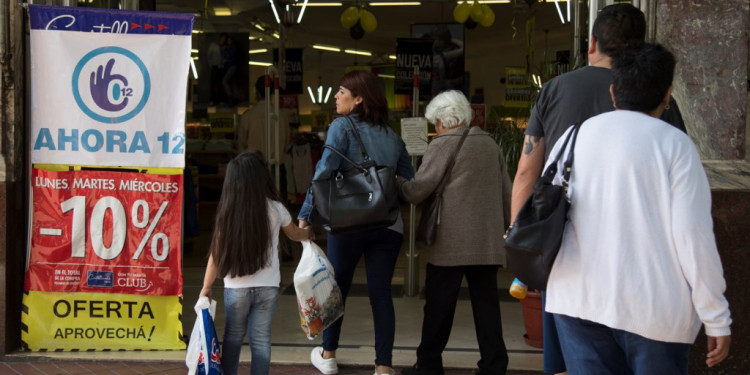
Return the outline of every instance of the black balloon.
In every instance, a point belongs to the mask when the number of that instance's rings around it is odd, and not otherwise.
[[[465,22],[464,24],[467,29],[473,29],[477,27],[478,23],[474,21],[469,17]]]
[[[350,28],[350,35],[353,39],[358,40],[362,38],[364,36],[365,32],[361,25],[360,21],[358,20],[356,24]]]

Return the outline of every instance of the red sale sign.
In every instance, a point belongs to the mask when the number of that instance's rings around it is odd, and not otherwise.
[[[93,171],[49,171],[33,168],[32,192],[33,196],[31,249],[26,281],[26,290],[52,292],[99,292],[166,296],[182,294],[181,261],[182,175],[160,175],[131,172]]]

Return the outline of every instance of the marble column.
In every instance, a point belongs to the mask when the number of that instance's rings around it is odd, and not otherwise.
[[[750,341],[746,339],[750,333],[750,294],[747,289],[750,282],[750,165],[746,160],[747,141],[748,75],[748,18],[750,6],[748,0],[658,0],[656,7],[656,41],[671,49],[678,62],[673,85],[673,94],[679,105],[689,135],[694,139],[702,157],[712,189],[714,230],[727,284],[726,293],[733,319],[730,357],[719,366],[709,369],[705,364],[707,349],[705,336],[702,331],[691,351],[689,370],[691,374],[747,374],[750,368]]]

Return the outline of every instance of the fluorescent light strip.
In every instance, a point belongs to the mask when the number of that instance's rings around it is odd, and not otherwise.
[[[307,4],[308,7],[330,7],[343,6],[343,3],[339,2],[312,2]],[[293,6],[299,7],[304,5],[298,3],[294,3]]]
[[[324,100],[323,103],[327,103],[329,99],[330,95],[332,91],[332,87],[328,87],[328,89]]]
[[[379,74],[378,73],[378,77],[384,78],[395,79],[395,75]]]
[[[193,29],[192,32],[194,34],[199,34],[204,33],[202,32],[204,31],[200,30]]]
[[[277,24],[280,24],[280,18],[276,9],[276,7],[273,0],[269,0],[271,6],[276,20]],[[257,25],[256,26],[257,28]]]
[[[372,6],[420,6],[422,2],[370,2],[369,5]]]
[[[199,53],[199,50],[197,49],[191,49],[191,53]]]
[[[555,0],[555,5],[559,16],[562,24],[565,24],[565,20],[562,14],[559,4],[558,0]]]
[[[331,46],[317,45],[312,45],[312,46],[314,49],[330,51],[337,52],[341,52],[341,49],[338,47]]]
[[[258,66],[265,66],[263,67],[271,66],[272,64],[267,62],[253,61],[249,61],[249,65]]]
[[[260,25],[256,23],[252,25],[254,26],[254,27],[262,31],[265,31],[265,28]]]
[[[281,38],[280,37],[280,34],[277,32],[273,32],[272,36],[277,39]]]
[[[308,0],[304,0],[304,2],[300,11],[297,21],[298,24],[301,23],[306,7],[308,3]]]
[[[316,103],[315,98],[315,97],[312,90],[310,86],[307,86],[308,92],[310,96],[312,103],[314,104]]]
[[[253,49],[248,51],[249,55],[250,54],[264,53],[268,51],[268,49],[264,48],[262,49]]]
[[[345,49],[344,52],[346,53],[360,55],[368,56],[372,56],[372,53],[367,51],[356,50],[352,49]]]
[[[229,8],[221,7],[215,7],[214,10],[214,15],[217,16],[231,16],[232,14],[231,10]]]
[[[197,80],[198,79],[198,75],[194,60],[195,59],[190,59],[190,65],[193,76],[193,78]]]
[[[388,55],[388,58],[391,60],[397,60],[397,56],[395,55]]]

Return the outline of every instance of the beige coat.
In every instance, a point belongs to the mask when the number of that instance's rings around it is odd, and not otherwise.
[[[429,247],[427,261],[433,265],[448,266],[503,264],[505,260],[505,253],[503,235],[509,223],[510,211],[511,183],[500,148],[488,133],[476,127],[472,127],[458,155],[443,193],[441,219],[435,242]],[[403,198],[416,205],[426,199],[437,187],[446,169],[450,158],[457,146],[464,129],[457,128],[434,138],[430,143],[423,157],[422,163],[413,179],[408,181],[402,180],[400,191]]]

